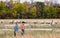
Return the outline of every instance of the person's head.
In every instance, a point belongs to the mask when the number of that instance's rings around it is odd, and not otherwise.
[[[26,23],[24,22],[23,20],[22,24]]]
[[[16,24],[17,26],[17,21]]]

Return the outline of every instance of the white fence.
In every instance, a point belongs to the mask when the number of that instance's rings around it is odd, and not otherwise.
[[[25,25],[26,26],[51,26],[51,22],[54,26],[55,23],[55,25],[60,26],[60,19],[3,19],[5,20],[1,19],[0,20],[0,25],[2,25],[6,27],[7,26],[14,26],[16,24],[14,24],[16,22],[20,23],[17,25],[21,26],[20,25],[22,21],[26,22]],[[36,29],[38,28],[34,29],[36,28],[32,29],[31,28],[29,29],[24,29],[27,30],[53,30],[52,28],[44,29],[46,28],[42,28]],[[14,30],[12,29],[0,29],[1,30]],[[13,24],[9,24],[12,22],[14,23]],[[58,24],[56,24],[56,23],[57,23]]]
[[[17,22],[21,23],[23,21],[27,23],[35,23],[33,22],[39,23],[43,23],[41,24],[46,23],[51,23],[52,21],[53,24],[58,23],[60,24],[60,19],[0,19],[0,23],[9,23],[13,22],[13,23]]]

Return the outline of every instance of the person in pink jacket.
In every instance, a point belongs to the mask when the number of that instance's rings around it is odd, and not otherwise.
[[[22,24],[20,26],[21,31],[21,35],[24,35],[25,29],[24,23],[26,22],[22,22]]]

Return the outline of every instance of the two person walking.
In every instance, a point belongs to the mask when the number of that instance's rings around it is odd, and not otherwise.
[[[14,27],[14,36],[16,36],[19,28],[18,24],[16,23]],[[21,35],[24,35],[24,28],[25,30],[24,22],[22,22],[22,24],[20,26],[21,31]]]

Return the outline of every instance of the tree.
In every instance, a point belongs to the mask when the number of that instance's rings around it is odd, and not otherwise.
[[[0,18],[3,18],[4,14],[4,11],[5,3],[1,1],[0,4]]]
[[[29,2],[19,3],[21,2],[13,3],[13,1],[11,0],[8,4],[7,2],[7,6],[6,3],[1,1],[0,4],[0,18],[3,19],[15,19],[19,18],[17,19],[21,18],[25,19],[26,18],[30,19],[33,18],[57,18],[55,17],[60,18],[60,8],[59,7],[49,6],[44,6],[44,3],[42,2],[35,2],[32,4],[27,3]]]
[[[18,3],[14,4],[13,8],[17,13],[17,17],[22,18],[23,18],[24,10],[24,5],[21,3]]]
[[[60,8],[56,8],[57,10],[57,18],[60,18]]]
[[[53,6],[48,6],[50,7],[45,7],[44,9],[46,13],[48,18],[55,18],[55,17],[57,13],[56,7],[55,9]]]
[[[29,6],[28,2],[24,2],[23,5],[24,3],[24,11],[25,13],[29,13]]]
[[[44,9],[43,11],[44,7],[44,3],[42,2],[36,2],[35,6],[36,5],[37,12],[36,15],[37,13],[37,18],[43,18],[44,11],[43,13]]]
[[[36,18],[36,7],[34,7],[36,6],[32,7],[30,11],[31,11],[32,17],[32,18]]]

